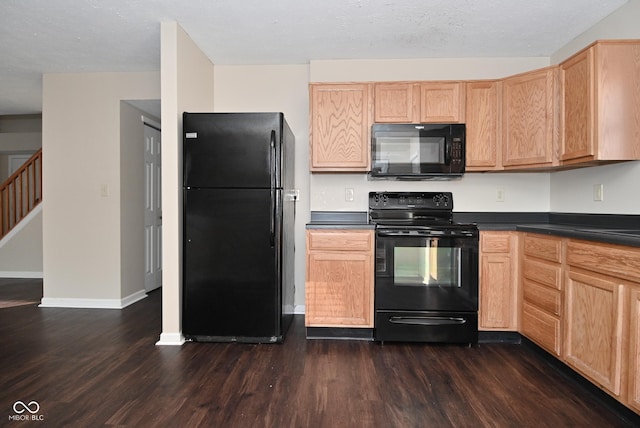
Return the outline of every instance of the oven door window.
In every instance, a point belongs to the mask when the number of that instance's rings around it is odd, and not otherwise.
[[[445,165],[445,148],[446,140],[444,136],[424,136],[416,135],[410,136],[401,134],[387,133],[381,133],[376,137],[373,158],[373,169],[378,172],[383,173],[421,173],[424,165]]]
[[[458,238],[408,237],[392,236],[388,233],[381,233],[376,236],[375,309],[432,310],[477,310],[478,270],[478,238]]]
[[[439,240],[430,239],[424,241],[424,246],[397,246],[393,248],[393,285],[436,287],[460,287],[461,271],[461,247],[439,247]]]

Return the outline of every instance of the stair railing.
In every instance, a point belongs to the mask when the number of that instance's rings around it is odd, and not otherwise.
[[[5,181],[0,186],[0,240],[7,234],[42,201],[42,149],[40,149]]]

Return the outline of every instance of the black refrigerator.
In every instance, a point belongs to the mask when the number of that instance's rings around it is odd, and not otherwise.
[[[281,342],[293,317],[294,304],[294,224],[296,195],[294,189],[294,137],[282,113],[185,113],[183,117],[183,278],[182,332],[187,340],[262,343]]]

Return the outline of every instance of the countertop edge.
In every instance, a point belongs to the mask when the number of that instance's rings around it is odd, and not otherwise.
[[[511,231],[535,233],[627,246],[640,247],[640,235],[631,234],[627,235],[611,233],[607,233],[604,229],[640,229],[640,215],[590,214],[555,213],[498,213],[480,212],[476,213],[468,212],[454,213],[455,222],[476,223],[480,231]],[[375,225],[368,223],[368,212],[352,211],[317,211],[311,213],[311,221],[306,224],[306,229],[358,229],[373,230]]]

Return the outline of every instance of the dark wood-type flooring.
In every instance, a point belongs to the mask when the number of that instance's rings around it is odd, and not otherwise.
[[[486,344],[470,347],[448,345],[402,344],[336,340],[305,340],[303,317],[297,317],[283,345],[273,345],[188,343],[181,347],[155,345],[161,331],[161,292],[155,291],[147,298],[123,310],[105,310],[38,308],[36,303],[42,295],[42,281],[0,279],[0,371],[0,426],[53,426],[94,427],[103,426],[160,427],[452,427],[630,427],[639,421],[622,417],[587,390],[557,370],[528,345]],[[17,401],[38,403],[40,421],[16,421],[13,406]]]

